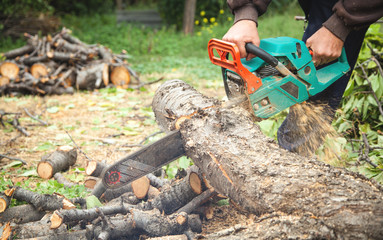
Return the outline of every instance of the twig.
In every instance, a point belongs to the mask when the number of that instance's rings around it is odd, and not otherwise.
[[[139,89],[144,86],[146,85],[150,85],[161,81],[165,78],[163,77],[162,77],[158,79],[150,82],[143,82],[136,86],[129,87],[132,89],[136,89],[135,90]]]
[[[8,122],[11,124],[19,131],[26,136],[30,136],[30,135],[26,130],[26,129],[21,126],[18,120],[18,118],[14,118],[11,122]]]
[[[47,126],[48,124],[48,123],[34,116],[29,112],[27,108],[24,108],[25,113],[30,117],[35,120],[41,123],[42,125]]]
[[[68,132],[68,131],[65,130],[65,131],[70,138],[71,140],[79,151],[81,153],[90,161],[94,161],[86,155],[85,152],[82,151],[76,143],[72,137]]]
[[[23,160],[18,158],[12,157],[6,155],[0,154],[0,161],[2,158],[6,158],[12,160],[20,161],[22,164],[27,165],[27,164],[28,163]]]
[[[365,133],[362,133],[363,141],[363,147],[361,147],[359,154],[359,160],[363,160],[365,161],[375,168],[381,171],[383,171],[383,169],[377,167],[379,166],[377,165],[370,160],[369,155],[371,148],[368,142],[368,141],[367,137]],[[365,150],[363,154],[363,149]]]
[[[364,68],[359,63],[359,66],[361,69],[364,75],[364,76],[368,83],[370,88],[372,89],[372,94],[378,106],[379,111],[382,116],[383,116],[383,111],[382,106],[377,96],[376,97],[376,93],[373,90],[372,85]]]
[[[163,131],[160,131],[156,132],[152,134],[151,134],[146,137],[140,142],[139,141],[139,145],[141,145],[147,140],[152,137],[157,135],[163,133]]]

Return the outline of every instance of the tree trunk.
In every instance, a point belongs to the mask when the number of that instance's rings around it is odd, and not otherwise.
[[[194,21],[196,6],[196,0],[185,0],[184,10],[183,23],[183,30],[184,34],[191,34],[193,33]]]
[[[271,139],[263,135],[259,128],[251,119],[248,112],[240,108],[227,109],[221,107],[219,101],[205,97],[198,93],[190,86],[179,80],[173,80],[165,83],[158,89],[153,100],[153,110],[159,125],[167,129],[173,129],[177,125],[182,133],[186,153],[203,172],[216,191],[231,198],[237,205],[259,217],[273,218],[269,225],[274,224],[273,230],[276,235],[283,238],[296,237],[295,233],[304,238],[379,239],[383,236],[383,188],[374,182],[356,173],[343,169],[333,167],[313,159],[306,158],[282,149]],[[253,230],[253,235],[261,236],[270,230],[266,227],[260,227]]]

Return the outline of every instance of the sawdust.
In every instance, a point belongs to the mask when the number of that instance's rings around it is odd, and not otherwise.
[[[290,112],[288,116],[289,120],[294,121],[294,128],[290,129],[292,133],[289,133],[290,141],[295,141],[299,142],[294,150],[294,151],[303,156],[309,157],[315,154],[316,150],[326,141],[329,142],[336,141],[339,135],[331,124],[334,112],[331,108],[324,104],[310,103],[305,102],[301,104],[297,104],[290,108]],[[328,147],[322,148],[321,160],[328,163],[332,161],[333,158],[339,159],[340,157],[339,149],[331,148]]]

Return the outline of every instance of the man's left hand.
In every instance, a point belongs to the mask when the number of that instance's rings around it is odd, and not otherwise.
[[[322,65],[330,62],[340,57],[342,50],[344,44],[343,41],[336,36],[325,27],[321,27],[318,31],[314,33],[311,37],[306,40],[306,46],[313,51],[313,61],[316,66]]]

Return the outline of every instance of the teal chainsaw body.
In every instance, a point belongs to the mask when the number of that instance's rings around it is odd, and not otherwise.
[[[315,68],[310,51],[303,41],[288,37],[278,37],[261,40],[259,48],[252,44],[246,44],[246,52],[255,54],[257,57],[250,60],[240,59],[238,47],[235,44],[216,39],[210,40],[208,46],[209,55],[210,59],[213,63],[222,67],[222,72],[226,93],[229,99],[236,98],[246,93],[253,109],[255,116],[262,118],[267,118],[272,116],[295,104],[304,102],[311,96],[321,92],[350,70],[344,49],[340,57],[335,61],[319,69]]]

